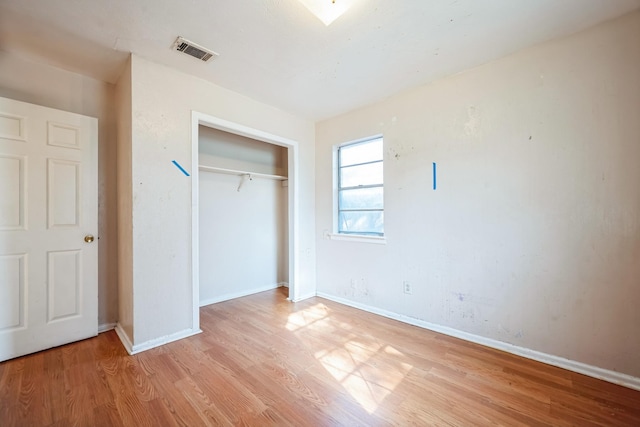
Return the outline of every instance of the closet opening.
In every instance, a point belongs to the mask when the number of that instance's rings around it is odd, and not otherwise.
[[[192,230],[193,324],[199,330],[199,307],[283,286],[288,287],[289,300],[297,301],[296,283],[297,271],[296,265],[297,219],[296,177],[297,142],[201,113],[192,112]]]

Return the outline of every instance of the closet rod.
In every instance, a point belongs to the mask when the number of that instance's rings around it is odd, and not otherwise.
[[[248,176],[262,178],[270,179],[279,180],[283,181],[289,179],[285,176],[266,174],[238,170],[228,169],[216,167],[211,166],[199,165],[199,171],[205,171],[219,173],[235,175],[242,176]]]

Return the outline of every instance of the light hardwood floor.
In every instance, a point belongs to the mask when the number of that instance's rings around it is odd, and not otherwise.
[[[0,426],[148,426],[253,425],[257,426],[412,425],[446,425],[465,426],[488,425],[571,425],[640,426],[640,392],[632,390],[404,324],[317,298],[294,304],[285,300],[284,288],[201,308],[202,334],[128,357],[113,330],[92,339],[0,363]]]

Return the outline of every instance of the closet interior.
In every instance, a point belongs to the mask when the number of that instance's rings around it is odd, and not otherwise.
[[[280,146],[200,125],[198,142],[199,176],[199,282],[200,307],[206,305],[259,292],[288,284],[288,149]]]

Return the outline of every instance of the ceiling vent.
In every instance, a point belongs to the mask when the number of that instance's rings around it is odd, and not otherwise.
[[[173,48],[180,52],[184,53],[200,60],[204,62],[207,62],[216,57],[220,55],[197,44],[185,39],[182,37],[178,37],[174,43]]]

